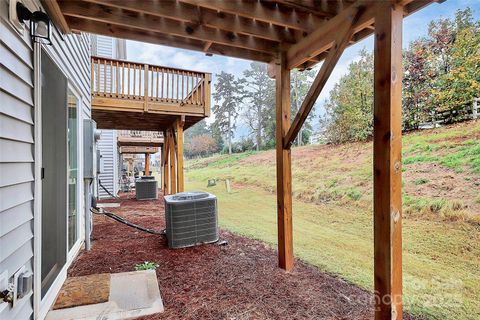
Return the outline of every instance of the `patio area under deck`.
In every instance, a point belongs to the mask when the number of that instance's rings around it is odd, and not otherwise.
[[[305,1],[267,0],[263,1],[245,0],[152,0],[139,2],[119,0],[83,0],[79,1],[45,0],[46,6],[55,23],[65,32],[87,32],[199,51],[208,55],[217,54],[269,63],[270,75],[276,80],[276,113],[278,266],[294,273],[293,238],[291,146],[338,61],[346,48],[371,34],[375,35],[374,66],[374,117],[373,130],[374,152],[373,158],[374,238],[375,319],[403,319],[402,284],[402,144],[401,118],[402,100],[402,25],[404,17],[438,0],[347,0]],[[164,156],[162,162],[165,172],[170,168],[170,192],[183,190],[183,175],[176,185],[175,157],[176,143],[181,139],[184,127],[191,125],[189,117],[196,116],[190,109],[185,109],[185,117],[175,114],[176,118],[164,135],[169,156]],[[321,61],[322,65],[298,112],[292,121],[290,101],[290,71],[295,68],[304,69],[311,67]],[[147,116],[164,111],[171,102],[150,100],[148,87],[144,87],[143,99],[131,99],[125,111],[137,119],[146,121],[145,127],[159,125]],[[104,113],[121,107],[113,102],[124,98],[117,97],[113,101],[109,95],[98,96],[94,94],[93,116],[110,126],[116,123]],[[104,69],[112,68],[114,63],[99,61]],[[280,303],[291,302],[293,297],[281,297]],[[118,130],[129,125],[118,119]],[[163,115],[166,123],[172,120]],[[338,298],[338,306],[345,304]],[[151,70],[145,65],[146,75]],[[177,152],[178,162],[183,161]],[[147,84],[150,76],[144,76]]]

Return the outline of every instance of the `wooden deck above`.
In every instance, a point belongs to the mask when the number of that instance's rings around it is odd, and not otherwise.
[[[122,0],[43,0],[50,15],[57,26],[64,32],[85,32],[170,46],[203,52],[208,55],[221,55],[265,62],[271,62],[279,59],[282,52],[286,53],[288,69],[298,68],[304,69],[324,60],[336,39],[341,24],[345,21],[353,21],[355,9],[360,9],[364,13],[353,24],[354,30],[350,44],[355,43],[372,34],[374,29],[374,15],[382,1],[376,0],[186,0],[144,0],[140,1]],[[433,2],[441,2],[445,0],[389,0],[394,4],[402,6],[404,16],[408,15]]]
[[[150,131],[128,130],[119,130],[117,133],[117,142],[119,147],[132,147],[136,146],[143,147],[161,147],[164,143],[164,138],[162,133],[157,131]]]
[[[92,57],[91,82],[92,88],[92,117],[97,123],[97,127],[103,129],[163,131],[172,126],[179,117],[185,117],[185,129],[204,118],[210,116],[210,92],[211,74],[193,71],[105,58]]]

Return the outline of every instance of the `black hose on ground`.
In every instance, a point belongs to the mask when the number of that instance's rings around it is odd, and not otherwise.
[[[95,214],[104,215],[119,222],[131,227],[151,234],[160,235],[166,236],[166,229],[158,231],[151,229],[146,228],[136,224],[132,223],[117,215],[108,211],[100,210],[100,208],[94,207],[95,210],[91,209],[91,212]]]

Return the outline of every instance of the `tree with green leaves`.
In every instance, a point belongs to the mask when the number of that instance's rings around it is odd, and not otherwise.
[[[268,118],[268,110],[272,108],[269,99],[269,91],[275,88],[273,80],[268,77],[266,64],[256,62],[252,62],[249,69],[245,70],[243,74],[244,78],[241,80],[244,85],[244,90],[243,94],[244,102],[248,103],[243,110],[244,110],[243,115],[250,130],[255,137],[256,151],[260,150],[263,146],[264,131]]]
[[[300,71],[296,69],[291,71],[291,112],[293,117],[297,114],[312,84],[316,74],[315,70],[308,70]],[[314,117],[314,113],[311,112],[300,130],[296,139],[296,142],[299,146],[308,143],[313,128],[312,127],[311,122]]]
[[[436,124],[437,119],[447,124],[468,119],[474,98],[479,96],[480,88],[480,21],[475,21],[471,9],[457,10],[454,19],[444,18],[435,20],[430,23],[427,36],[415,40],[404,53],[403,101],[402,106],[404,130],[417,129],[424,125]],[[350,64],[347,74],[341,78],[330,93],[330,97],[325,106],[327,116],[321,121],[326,129],[326,139],[331,142],[339,142],[368,139],[372,135],[373,115],[373,55],[362,50],[359,61]]]
[[[364,49],[360,51],[360,59],[351,63],[348,67],[348,73],[340,78],[331,91],[329,98],[325,104],[326,115],[321,122],[326,129],[325,134],[328,141],[335,143],[340,143],[348,141],[353,141],[364,140],[372,135],[373,125],[373,55]]]
[[[480,81],[480,21],[475,22],[470,8],[457,11],[454,19],[441,19],[431,22],[429,29],[429,36],[427,40],[430,56],[429,60],[434,76],[432,80],[432,103],[435,108],[436,112],[448,114],[447,122],[454,122],[464,120],[466,108],[471,108],[472,100],[479,95]]]
[[[227,138],[228,149],[230,155],[232,152],[232,140],[235,128],[236,128],[236,121],[238,116],[243,94],[243,83],[237,79],[236,80],[234,75],[222,71],[221,73],[216,75],[217,79],[215,86],[215,90],[213,94],[214,101],[216,102],[212,109],[215,119],[212,125],[212,130],[219,133]]]

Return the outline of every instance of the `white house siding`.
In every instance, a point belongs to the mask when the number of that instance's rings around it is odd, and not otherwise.
[[[101,135],[97,145],[101,153],[101,171],[98,177],[101,183],[108,191],[114,195],[116,195],[118,191],[118,153],[116,145],[117,145],[117,135],[115,130],[101,130]],[[106,198],[111,197],[102,187],[98,188],[100,198]]]
[[[35,179],[34,134],[34,70],[32,42],[26,31],[22,37],[9,22],[8,11],[8,0],[0,0],[0,274],[7,269],[9,278],[22,266],[33,272],[34,256],[34,183]],[[61,36],[55,28],[53,34],[53,46],[45,47],[54,60],[81,94],[83,118],[90,117],[90,38],[86,34]],[[0,319],[5,320],[13,319],[18,320],[33,318],[33,292],[18,302],[14,308],[0,304]],[[80,162],[80,174],[84,171]],[[80,212],[85,212],[82,205]]]
[[[102,156],[103,170],[99,175],[99,179],[104,187],[112,194],[116,195],[119,190],[119,159],[116,130],[103,130],[98,145],[98,147]],[[126,58],[125,40],[98,35],[92,35],[92,55],[101,57],[122,59]],[[101,70],[100,83],[100,87],[104,86],[104,78],[106,78],[107,91],[110,88],[111,82],[110,70],[107,68],[105,77],[103,76]],[[111,197],[102,187],[98,187],[99,198],[106,198]]]

